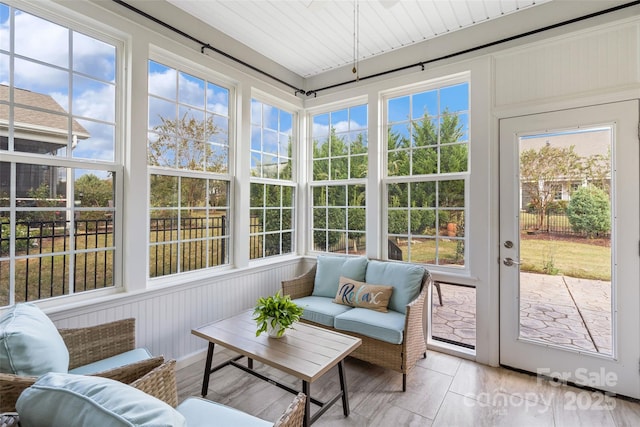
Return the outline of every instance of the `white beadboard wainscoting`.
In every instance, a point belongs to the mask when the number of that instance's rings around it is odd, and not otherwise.
[[[58,327],[83,327],[131,317],[136,318],[136,345],[148,348],[152,354],[178,360],[179,365],[188,364],[206,355],[207,342],[192,335],[191,329],[207,323],[229,317],[254,306],[259,297],[275,293],[279,289],[282,280],[293,278],[305,272],[316,262],[312,259],[297,258],[281,262],[275,260],[267,265],[263,264],[257,267],[233,271],[204,280],[154,290],[151,284],[148,291],[130,295],[122,294],[106,302],[85,304],[81,307],[48,313],[51,318]]]
[[[593,97],[604,94],[613,97],[620,98],[619,92],[637,88],[640,78],[639,54],[640,50],[640,25],[637,18],[589,29],[500,52],[494,55],[495,79],[495,105],[497,109],[516,108],[521,105],[537,105],[544,103],[571,100],[581,97]]]

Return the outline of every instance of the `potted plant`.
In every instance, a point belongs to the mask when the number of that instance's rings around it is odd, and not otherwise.
[[[274,337],[278,338],[282,337],[287,329],[292,327],[294,323],[298,321],[303,312],[303,308],[300,307],[291,300],[289,296],[281,296],[279,290],[275,295],[259,298],[254,310],[254,315],[258,328],[255,335],[257,336],[266,331],[270,337]]]

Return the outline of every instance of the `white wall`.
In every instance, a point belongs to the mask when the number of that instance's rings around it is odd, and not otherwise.
[[[407,72],[370,82],[363,82],[303,100],[263,79],[226,61],[203,57],[195,45],[148,24],[109,1],[104,3],[106,8],[123,14],[119,16],[90,3],[58,1],[62,8],[87,16],[98,24],[118,29],[128,47],[127,70],[131,103],[126,114],[127,125],[125,162],[129,174],[125,182],[124,204],[129,212],[141,212],[124,216],[124,283],[130,293],[104,297],[101,301],[49,308],[48,312],[59,326],[85,325],[130,316],[138,318],[138,341],[157,354],[183,359],[202,351],[206,345],[190,335],[190,328],[224,317],[251,306],[257,297],[276,290],[280,280],[302,273],[313,261],[291,257],[277,262],[249,264],[241,244],[234,248],[237,269],[193,276],[191,281],[147,288],[145,264],[146,245],[142,230],[146,230],[146,194],[145,146],[146,136],[146,62],[152,44],[212,69],[232,79],[242,102],[248,100],[254,87],[297,108],[319,108],[324,104],[364,96],[370,104],[370,127],[380,130],[378,99],[382,91],[463,72],[471,75],[471,184],[469,196],[469,270],[460,276],[443,271],[434,271],[435,278],[477,286],[477,361],[497,365],[499,351],[498,328],[498,225],[499,178],[498,173],[498,122],[500,118],[571,107],[640,97],[638,33],[640,22],[633,9],[617,13],[615,21],[601,19],[571,27],[517,42],[429,67],[424,71]],[[248,209],[247,183],[235,182],[240,191],[234,206],[240,211]],[[237,130],[240,146],[248,147],[248,134],[241,124]],[[375,228],[370,237],[379,237],[380,222],[370,216],[368,225]],[[256,56],[256,66],[278,67]],[[198,21],[191,27],[202,35],[208,33]],[[371,146],[378,147],[379,135],[371,132]],[[249,112],[245,104],[237,109],[240,119]],[[189,18],[181,16],[182,28],[189,29]],[[299,232],[298,243],[304,246],[304,237]],[[149,30],[146,26],[152,27],[164,35]]]

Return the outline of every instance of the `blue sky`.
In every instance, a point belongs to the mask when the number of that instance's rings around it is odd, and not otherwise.
[[[81,158],[110,161],[114,161],[115,137],[114,124],[115,118],[115,78],[116,64],[115,47],[109,45],[80,33],[72,32],[73,51],[70,47],[69,30],[61,26],[18,10],[15,15],[15,55],[13,79],[15,87],[35,92],[50,95],[66,112],[71,111],[75,120],[88,130],[90,138],[80,141],[72,153],[74,158]],[[9,7],[0,3],[0,77],[0,84],[9,85],[9,59],[8,50],[10,46]],[[69,83],[70,70],[72,74],[72,84]]]

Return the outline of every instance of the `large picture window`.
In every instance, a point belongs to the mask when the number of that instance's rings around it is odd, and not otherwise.
[[[250,201],[250,259],[254,259],[290,253],[294,250],[294,224],[295,184],[293,178],[293,149],[294,145],[293,134],[293,113],[253,99],[251,118],[251,166]]]
[[[118,252],[115,235],[119,229],[116,219],[118,190],[121,186],[121,166],[117,134],[116,97],[118,90],[118,42],[93,37],[88,30],[58,24],[0,2],[0,132],[0,306],[79,293],[119,285],[113,264]]]
[[[366,105],[359,105],[313,116],[311,133],[312,137],[311,151],[312,155],[311,199],[312,205],[312,247],[315,251],[345,253],[365,253],[366,235],[365,231],[366,219],[366,182],[368,167],[368,118]]]
[[[469,86],[467,81],[386,98],[387,147],[386,190],[388,258],[420,263],[449,266],[464,266],[466,239],[465,227],[466,203],[465,192],[468,181],[469,147]]]
[[[229,263],[229,197],[230,189],[229,160],[229,108],[230,90],[198,77],[155,61],[149,61],[149,100],[148,145],[150,225],[149,236],[149,277],[163,276],[207,268]]]

